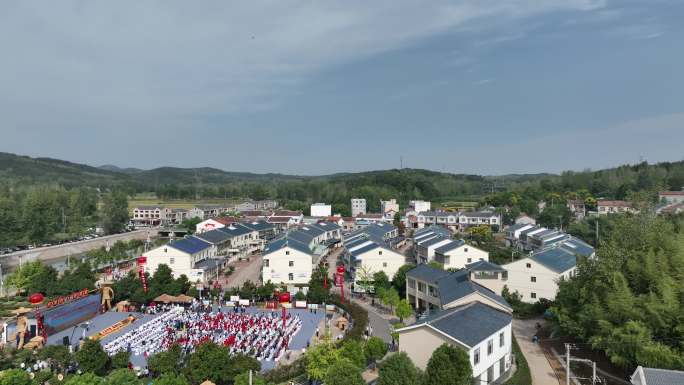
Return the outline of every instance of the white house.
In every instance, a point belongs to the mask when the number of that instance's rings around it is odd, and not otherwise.
[[[450,240],[449,242],[435,249],[434,260],[442,265],[444,269],[462,269],[467,265],[479,261],[488,261],[489,257],[488,252],[467,244],[462,240]]]
[[[459,225],[461,229],[473,226],[485,225],[492,226],[501,226],[501,215],[494,212],[488,211],[480,211],[478,212],[464,212],[459,215]]]
[[[310,206],[310,215],[313,217],[328,217],[332,215],[332,209],[331,205],[323,203],[315,203]]]
[[[399,351],[405,352],[417,367],[424,371],[433,352],[442,345],[447,344],[465,350],[468,355],[472,369],[475,384],[480,385],[491,384],[509,371],[511,366],[512,339],[511,326],[512,317],[510,313],[499,310],[477,301],[473,301],[464,305],[441,311],[419,320],[415,324],[396,330],[399,334]]]
[[[366,214],[367,208],[367,206],[366,199],[360,198],[352,198],[351,201],[351,213],[352,217],[356,217],[360,214]]]
[[[270,242],[263,252],[262,275],[262,282],[269,282],[293,285],[307,285],[310,280],[314,265],[314,252],[305,244],[296,240],[286,237]]]
[[[134,224],[139,225],[159,225],[173,219],[171,209],[160,206],[138,206],[133,209],[133,213],[131,219]]]
[[[568,279],[574,275],[577,269],[577,257],[594,258],[594,248],[575,238],[569,238],[548,248],[540,250],[516,261],[500,266],[504,271],[494,276],[482,276],[472,275],[472,280],[488,288],[497,293],[501,293],[505,285],[511,293],[518,291],[524,302],[534,303],[543,298],[550,300],[555,299],[558,292],[558,281],[562,279]]]
[[[651,368],[639,366],[637,368],[630,378],[631,385],[679,385],[684,384],[684,371],[680,371],[656,368]]]
[[[374,274],[381,271],[391,280],[402,265],[406,264],[406,257],[392,249],[384,243],[375,241],[368,238],[359,238],[351,242],[345,244],[345,255],[346,265],[353,278],[355,292],[365,292],[369,279]]]
[[[679,204],[684,203],[684,190],[680,191],[663,191],[659,192],[658,196],[660,202],[668,204]]]
[[[222,228],[229,224],[234,222],[234,220],[229,220],[222,218],[210,218],[201,222],[196,225],[196,233],[200,233],[217,229]]]
[[[199,281],[207,281],[215,276],[215,272],[225,264],[223,258],[217,258],[217,248],[210,243],[193,236],[175,241],[151,250],[142,255],[146,258],[145,271],[153,274],[161,264],[165,264],[172,270],[173,276],[177,278],[181,275],[186,275],[191,282]]]
[[[387,219],[393,219],[396,214],[400,212],[399,205],[395,199],[391,199],[387,201],[380,201],[381,210],[381,214]]]
[[[443,234],[438,234],[432,237],[426,237],[422,239],[416,240],[414,244],[415,252],[415,256],[418,263],[428,263],[434,260],[435,250],[440,247],[450,243],[451,239],[442,235]]]
[[[459,227],[459,218],[460,214],[456,212],[438,211],[424,211],[420,212],[416,215],[416,219],[417,225],[414,227],[422,228],[428,226],[438,225],[446,227],[453,230],[457,230]]]
[[[415,211],[419,213],[419,212],[423,212],[430,211],[431,209],[431,202],[427,201],[417,200],[410,200],[408,206],[411,208]]]
[[[426,311],[431,312],[460,306],[473,301],[477,301],[505,312],[512,312],[512,308],[503,297],[493,291],[471,279],[470,271],[465,269],[453,272],[435,268],[426,264],[421,264],[406,273],[406,299],[418,312]]]
[[[631,202],[620,200],[597,200],[597,210],[599,215],[616,214],[630,213],[635,214],[639,212],[634,206]]]

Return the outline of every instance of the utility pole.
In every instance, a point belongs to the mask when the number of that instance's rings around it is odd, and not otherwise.
[[[249,385],[252,385],[252,371],[250,368],[249,373]]]
[[[592,371],[591,384],[594,385],[598,384],[597,369],[596,362],[589,359],[576,358],[572,358],[570,352],[572,345],[568,343],[565,343],[566,353],[566,385],[570,385],[571,374],[570,365],[571,361],[583,362],[592,365]],[[589,378],[572,377],[578,379],[587,379]]]
[[[599,239],[599,221],[598,217],[595,217],[595,246],[598,247]]]

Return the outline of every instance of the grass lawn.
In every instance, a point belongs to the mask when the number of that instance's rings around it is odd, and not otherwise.
[[[530,370],[527,362],[519,347],[515,337],[513,337],[513,346],[512,346],[516,364],[517,364],[516,371],[508,381],[506,381],[504,385],[531,385],[532,382]]]

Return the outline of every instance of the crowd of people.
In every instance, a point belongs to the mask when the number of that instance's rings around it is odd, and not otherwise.
[[[185,353],[190,353],[200,344],[208,341],[229,347],[231,354],[241,353],[256,358],[257,360],[278,361],[287,349],[294,336],[302,327],[302,321],[298,315],[286,314],[284,325],[282,316],[277,312],[248,313],[242,308],[237,307],[232,310],[219,310],[203,311],[195,307],[186,308],[175,305],[155,318],[105,344],[104,349],[111,356],[120,351],[127,351],[134,355],[143,355],[147,357],[158,352],[166,350],[175,344],[179,345]]]

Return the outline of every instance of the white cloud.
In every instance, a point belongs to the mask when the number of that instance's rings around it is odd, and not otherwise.
[[[401,47],[454,28],[466,28],[482,20],[484,29],[491,20],[516,18],[557,10],[590,10],[602,7],[605,2],[588,0],[443,1],[432,3],[393,0],[355,3],[345,1],[331,2],[281,1],[244,2],[205,1],[200,3],[175,1],[59,2],[24,2],[4,3],[0,15],[0,45],[3,49],[3,59],[0,63],[0,89],[1,113],[16,124],[39,125],[40,119],[25,117],[29,110],[43,118],[54,117],[53,125],[58,126],[62,115],[80,114],[91,125],[102,126],[115,117],[130,117],[132,122],[146,117],[145,125],[174,116],[189,118],[200,115],[267,108],[277,102],[281,92],[287,92],[314,71]]]

